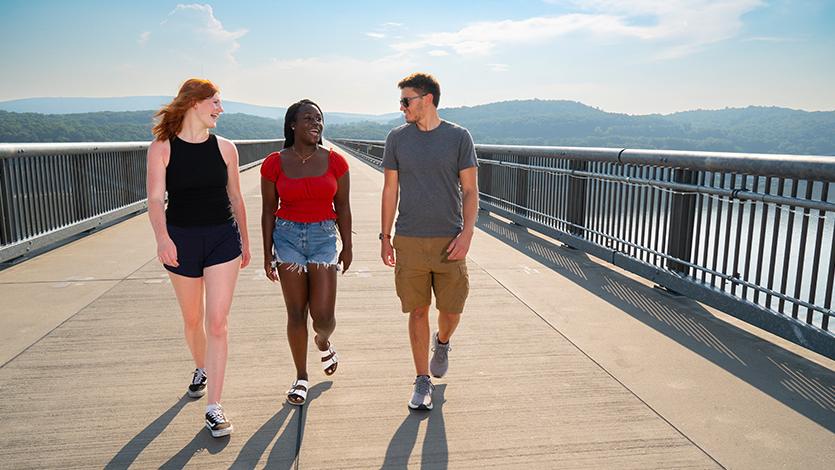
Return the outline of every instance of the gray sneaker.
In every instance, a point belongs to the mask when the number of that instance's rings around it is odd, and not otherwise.
[[[434,333],[433,340],[433,344],[432,348],[433,354],[430,363],[430,371],[432,375],[437,378],[443,377],[447,372],[449,365],[448,354],[451,349],[450,344],[441,344],[439,341],[437,332]]]
[[[414,389],[412,397],[408,404],[408,408],[416,410],[430,410],[433,408],[432,399],[432,394],[434,387],[428,375],[421,375],[416,377],[414,384]]]

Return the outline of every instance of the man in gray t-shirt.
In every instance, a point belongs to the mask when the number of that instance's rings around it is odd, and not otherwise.
[[[468,130],[440,118],[437,111],[440,95],[439,83],[429,74],[415,73],[400,81],[401,96],[400,105],[407,123],[391,131],[387,137],[383,161],[385,172],[381,216],[381,258],[387,266],[395,267],[395,286],[404,313],[409,313],[409,329],[412,352],[417,376],[413,393],[408,405],[412,409],[432,409],[432,384],[428,374],[441,378],[448,369],[449,341],[459,322],[469,290],[468,274],[465,260],[473,235],[478,206],[477,163],[473,142]],[[439,312],[438,329],[432,338],[433,359],[428,358],[430,337],[429,312],[433,290]],[[396,235],[392,240],[391,230],[397,210]]]

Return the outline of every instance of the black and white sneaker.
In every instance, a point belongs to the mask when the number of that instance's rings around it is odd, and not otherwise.
[[[233,430],[233,427],[226,417],[221,406],[217,405],[209,409],[205,416],[206,427],[210,430],[212,436],[217,438],[231,434]]]
[[[192,382],[188,387],[188,396],[192,398],[199,398],[205,395],[206,391],[207,377],[205,373],[205,370],[201,368],[197,368],[194,372]]]

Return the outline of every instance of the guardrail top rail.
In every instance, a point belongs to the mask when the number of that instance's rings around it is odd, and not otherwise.
[[[625,149],[492,145],[478,145],[480,207],[541,232],[715,307],[830,357],[835,357],[835,338],[830,327],[835,271],[835,157]],[[383,140],[335,139],[371,164],[380,165],[384,144]]]
[[[54,143],[0,144],[0,246],[0,262],[4,262],[131,214],[146,209],[146,156],[149,142],[92,142],[88,143]],[[257,162],[271,152],[280,148],[284,139],[235,141],[239,151],[239,161],[242,168]]]

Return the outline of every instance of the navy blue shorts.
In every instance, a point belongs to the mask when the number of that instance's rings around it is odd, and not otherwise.
[[[178,267],[163,265],[169,271],[183,276],[195,278],[203,277],[203,268],[227,262],[238,257],[242,254],[242,244],[239,230],[235,220],[221,225],[186,227],[167,225],[169,235],[177,249]]]

